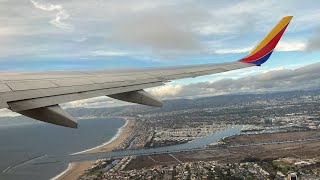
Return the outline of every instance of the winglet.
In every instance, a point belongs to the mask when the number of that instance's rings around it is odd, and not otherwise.
[[[258,45],[254,47],[252,51],[245,57],[238,61],[243,62],[250,63],[259,66],[268,60],[268,59],[271,55],[273,51],[283,34],[291,20],[293,16],[284,16],[280,21],[271,31]]]

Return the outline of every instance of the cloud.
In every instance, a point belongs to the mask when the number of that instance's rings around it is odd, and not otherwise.
[[[47,11],[55,11],[57,12],[55,18],[50,21],[50,23],[59,28],[71,30],[73,29],[73,27],[72,25],[65,22],[63,21],[70,18],[70,16],[66,11],[62,5],[58,4],[52,4],[41,2],[34,0],[30,0],[34,6],[35,7],[42,10]]]
[[[0,109],[0,117],[13,117],[20,116],[20,114],[10,111],[12,110],[6,109]]]
[[[101,96],[103,97],[98,97],[82,100],[71,102],[62,104],[60,105],[64,108],[74,108],[78,107],[87,108],[96,108],[107,107],[111,107],[122,106],[130,104],[130,103],[125,102],[113,99],[106,96]]]
[[[320,28],[318,29],[314,32],[314,33],[308,40],[306,48],[308,50],[320,50]]]
[[[307,43],[304,41],[298,41],[292,40],[290,41],[280,41],[278,45],[276,46],[276,50],[279,51],[305,51],[307,47]]]
[[[96,56],[122,56],[129,55],[125,52],[113,51],[99,50],[98,50],[91,53],[93,54],[91,55]]]
[[[159,1],[155,0],[121,1],[116,0],[100,1],[71,0],[67,1],[57,0],[31,0],[27,1],[12,0],[8,1],[1,1],[0,10],[0,59],[10,62],[20,60],[35,63],[40,61],[45,63],[53,59],[67,61],[72,64],[78,58],[98,60],[93,54],[109,56],[110,52],[102,53],[102,51],[129,52],[127,59],[122,61],[131,65],[142,60],[150,62],[150,66],[159,65],[154,63],[154,59],[166,66],[169,59],[182,60],[187,63],[204,63],[213,48],[219,54],[246,52],[254,45],[254,41],[259,41],[282,16],[292,14],[294,18],[280,43],[284,40],[290,42],[283,47],[279,44],[278,50],[282,49],[287,51],[300,50],[304,48],[303,42],[298,44],[293,44],[294,40],[301,40],[311,33],[312,28],[319,26],[320,14],[317,10],[318,2],[280,1],[272,0],[259,3],[253,3],[249,0],[233,2],[221,1],[205,1],[200,3],[196,1],[168,0]],[[37,64],[38,68],[43,65]],[[93,64],[98,69],[98,65]]]
[[[181,98],[185,98],[187,97],[191,98],[205,96],[219,95],[224,94],[256,92],[278,91],[287,90],[303,89],[316,87],[319,88],[320,80],[320,63],[316,63],[311,65],[310,65],[299,68],[293,70],[289,69],[284,69],[274,70],[252,76],[250,76],[234,79],[222,79],[215,81],[210,81],[195,83],[184,85],[173,85],[169,84],[162,87],[158,87],[151,90],[149,92],[163,99]],[[164,93],[161,93],[163,89]]]
[[[311,88],[319,88],[320,80],[320,63],[317,63],[294,69],[278,68],[266,71],[262,71],[260,74],[253,70],[247,72],[249,76],[237,78],[227,78],[210,81],[200,82],[188,84],[167,84],[162,86],[146,89],[147,92],[160,99],[168,99],[191,98],[210,96],[226,94],[243,93],[260,93],[272,91],[297,90]],[[85,100],[78,101],[62,104],[63,108],[71,108],[80,107],[89,108],[108,107],[123,106],[131,104],[126,102],[121,101],[106,97],[98,97]]]
[[[302,51],[306,50],[307,46],[307,43],[303,41],[296,41],[292,40],[288,41],[282,40],[284,41],[279,41],[279,42],[275,49],[277,51]],[[242,53],[251,51],[254,47],[254,46],[250,47],[241,48],[227,49],[219,49],[212,51],[215,53],[221,54],[238,53]]]
[[[178,84],[177,85],[171,84],[167,84],[167,85],[155,88],[149,89],[147,91],[157,97],[175,97],[181,93],[183,86]]]
[[[196,10],[186,9],[181,8],[178,12],[176,9],[169,9],[146,11],[136,14],[130,14],[129,17],[124,17],[115,22],[110,36],[111,36],[114,41],[130,46],[141,46],[147,48],[149,48],[156,53],[163,51],[168,51],[172,52],[179,51],[199,51],[203,49],[196,33],[192,31],[191,27],[196,19],[200,19],[205,17],[205,13]]]
[[[253,47],[246,47],[246,48],[230,49],[220,49],[214,50],[214,53],[222,54],[235,53],[239,53],[250,52],[248,51],[252,50]]]

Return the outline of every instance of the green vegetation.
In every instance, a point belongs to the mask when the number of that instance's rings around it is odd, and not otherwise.
[[[273,164],[276,166],[280,167],[284,167],[291,166],[290,163],[282,161],[273,161]]]
[[[284,174],[286,174],[290,172],[290,171],[292,172],[296,172],[297,170],[297,168],[293,165],[292,165],[289,163],[281,161],[273,161],[274,166],[276,166],[278,171],[280,171]]]
[[[282,161],[274,161],[274,159],[262,159],[255,157],[246,157],[240,162],[252,162],[256,163],[270,174],[270,178],[273,179],[276,177],[276,173],[279,171],[283,173],[283,174],[287,174],[290,172],[297,172],[297,168],[289,163]]]
[[[103,173],[101,169],[97,169],[93,170],[89,172],[88,171],[88,175],[94,175],[98,176],[102,174]]]

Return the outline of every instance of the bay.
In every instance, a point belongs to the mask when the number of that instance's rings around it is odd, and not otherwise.
[[[8,176],[2,173],[8,167],[39,156],[48,155],[70,154],[92,148],[100,145],[112,139],[117,133],[120,128],[125,124],[125,120],[121,118],[95,118],[91,119],[78,121],[79,125],[79,129],[72,129],[44,123],[38,123],[26,125],[8,126],[0,126],[0,179],[22,179],[24,178],[18,175],[14,176]],[[42,179],[48,179],[53,177],[66,169],[67,164],[58,164],[46,169],[42,168],[41,177],[36,177]]]

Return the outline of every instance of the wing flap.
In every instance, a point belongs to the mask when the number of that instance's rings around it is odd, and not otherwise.
[[[143,79],[134,81],[114,82],[98,84],[93,84],[76,86],[62,87],[46,88],[36,89],[21,91],[8,92],[4,93],[0,93],[0,100],[6,102],[16,101],[20,100],[33,99],[41,97],[57,96],[58,95],[77,93],[89,91],[101,90],[106,89],[121,87],[136,85],[140,84],[144,84],[158,82],[162,81],[156,78],[152,78],[154,79]]]
[[[18,91],[25,90],[38,89],[49,88],[58,87],[58,86],[50,81],[22,81],[20,82],[13,82],[5,83],[14,91]]]
[[[10,87],[5,84],[0,84],[0,93],[5,92],[10,92],[13,91],[9,88]]]
[[[90,80],[86,78],[78,78],[76,79],[59,79],[51,80],[53,83],[60,87],[73,86],[85,85],[96,84]]]
[[[0,82],[2,83],[18,81],[37,80],[59,79],[66,78],[80,78],[88,77],[93,76],[85,72],[77,71],[25,71],[27,72],[19,71],[2,71],[0,74]]]

